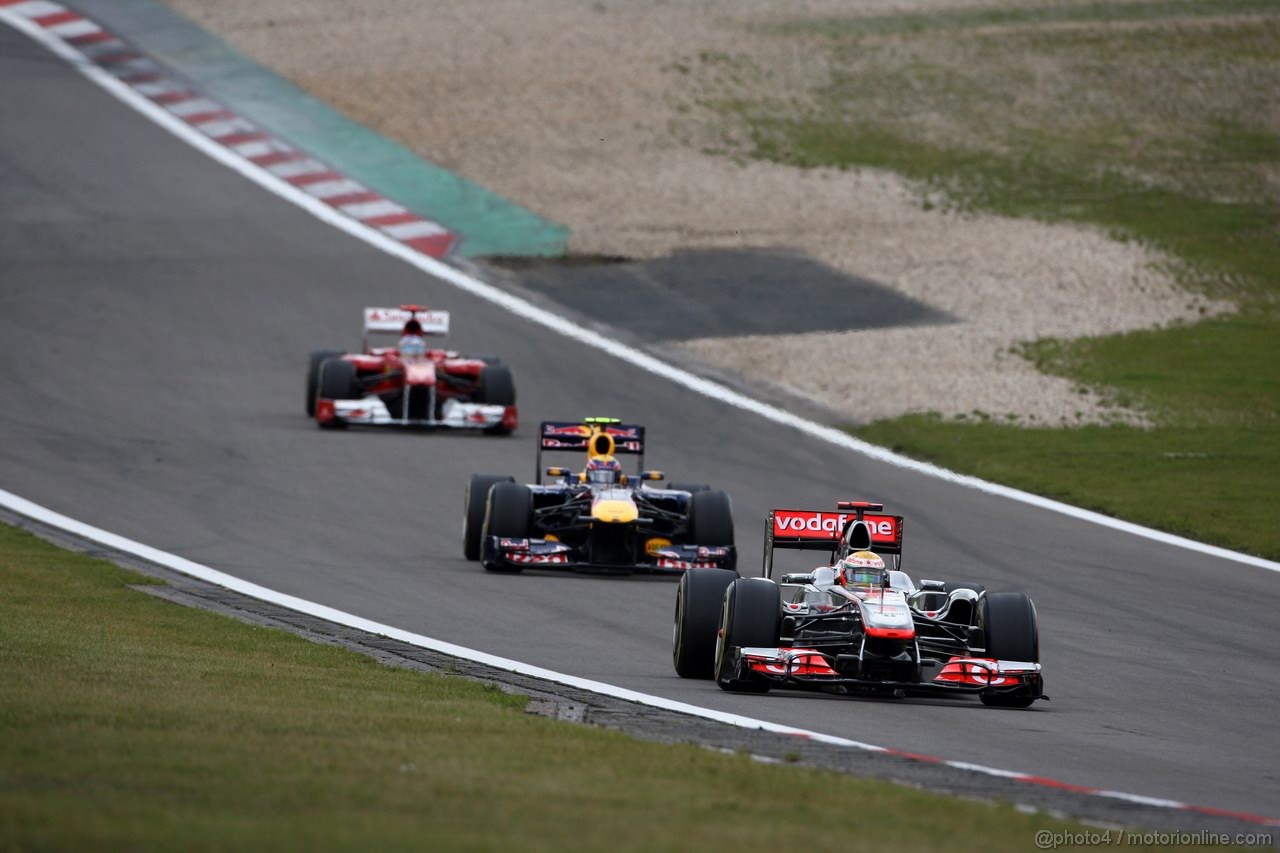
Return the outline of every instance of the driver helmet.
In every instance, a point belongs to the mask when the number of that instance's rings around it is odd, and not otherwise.
[[[860,550],[851,553],[839,562],[839,581],[846,587],[856,587],[869,588],[882,586],[886,571],[884,560],[878,555],[870,551]]]
[[[585,473],[585,479],[587,483],[598,485],[614,485],[620,483],[622,476],[622,468],[620,463],[611,456],[604,456],[591,459],[587,462]]]
[[[427,347],[425,338],[420,335],[414,335],[410,334],[402,337],[399,342],[398,351],[401,358],[407,360],[416,360],[426,357]]]

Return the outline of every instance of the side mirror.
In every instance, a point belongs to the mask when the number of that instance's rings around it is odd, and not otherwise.
[[[645,481],[660,481],[665,479],[665,473],[659,470],[650,470],[642,472],[641,479]]]
[[[569,469],[562,467],[548,467],[544,470],[547,477],[565,477],[569,475]]]
[[[934,580],[928,580],[922,579],[920,582],[920,590],[925,591],[930,591],[945,592],[945,582]]]

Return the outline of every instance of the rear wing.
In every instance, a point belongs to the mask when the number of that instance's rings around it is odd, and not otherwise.
[[[450,316],[448,311],[430,310],[423,306],[409,304],[394,308],[365,307],[364,312],[364,349],[368,351],[368,338],[370,333],[400,333],[411,320],[416,320],[423,335],[447,335],[449,331]]]
[[[869,549],[879,554],[897,555],[890,568],[898,569],[900,563],[904,521],[903,516],[882,514],[883,504],[861,501],[840,501],[836,511],[793,509],[773,509],[768,513],[765,530],[763,575],[772,579],[774,549],[828,551],[833,561],[841,543],[854,525],[861,523],[865,530],[862,542],[869,545]]]
[[[635,455],[639,457],[637,471],[642,471],[645,441],[645,427],[637,424],[624,424],[613,418],[585,418],[581,421],[571,422],[544,421],[540,424],[537,457],[537,482],[541,484],[543,472],[542,458],[543,452],[581,451],[586,452],[593,448],[592,438],[598,435],[607,435],[612,455]]]

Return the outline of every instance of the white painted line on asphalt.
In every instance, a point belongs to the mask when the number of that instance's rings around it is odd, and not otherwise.
[[[211,140],[85,58],[73,48],[20,15],[12,14],[15,6],[0,6],[0,19],[38,41],[116,97],[199,150],[266,189],[308,211],[312,215],[455,286],[525,318],[711,398],[880,461],[1183,548],[1280,572],[1280,564],[1156,531],[912,460],[744,395],[607,338],[409,248],[377,230],[341,215],[337,210]],[[263,587],[73,519],[0,489],[0,506],[66,532],[245,595],[352,628],[507,671],[632,702],[740,727],[803,737],[831,745],[893,755],[908,755],[885,747],[696,706],[534,666],[427,637]],[[1054,786],[1053,782],[1023,773],[962,762],[933,760],[948,766],[992,776]],[[1176,809],[1225,814],[1175,801],[1093,789],[1095,795]],[[1234,814],[1240,819],[1280,826],[1280,820],[1254,815]]]
[[[30,0],[30,2],[20,3],[10,6],[5,10],[26,18],[37,18],[60,13],[66,11],[65,7],[47,0]]]
[[[918,461],[856,438],[844,432],[798,416],[667,363],[647,353],[604,336],[473,277],[448,264],[420,253],[372,227],[351,219],[309,194],[216,144],[84,58],[70,46],[29,21],[0,7],[0,15],[72,64],[93,81],[185,141],[274,194],[297,205],[323,221],[435,277],[521,317],[707,397],[863,456],[911,471],[1167,545],[1280,574],[1280,563],[1174,535]]]
[[[421,220],[383,227],[382,230],[398,240],[405,240],[428,236],[434,236],[448,232],[436,223],[425,220]]]
[[[235,134],[254,131],[258,128],[247,120],[242,118],[207,121],[195,126],[204,134],[213,139],[217,139]],[[129,91],[126,85],[124,90]]]
[[[403,214],[409,212],[406,208],[399,204],[386,199],[381,199],[377,201],[356,203],[341,206],[341,210],[349,216],[362,220],[378,217]]]
[[[261,157],[268,154],[290,152],[294,150],[285,143],[273,139],[268,140],[257,140],[236,145],[232,147],[236,153],[245,158],[251,159]]]
[[[66,22],[66,23],[54,25],[48,28],[52,32],[62,38],[72,38],[100,31],[100,27],[96,24],[86,20],[81,19]]]
[[[270,171],[282,178],[291,178],[306,174],[325,172],[329,169],[326,165],[315,159],[306,158],[286,161],[267,167]]]
[[[363,184],[348,178],[337,179],[312,183],[303,185],[304,190],[309,194],[317,198],[324,199],[367,192],[367,188]]]
[[[887,752],[886,748],[843,738],[700,707],[542,668],[410,632],[264,587],[195,562],[70,518],[0,488],[0,507],[43,524],[175,571],[248,596],[367,633],[389,637],[415,646],[503,670],[611,697],[742,727],[803,736],[829,744],[874,752]],[[1003,776],[1007,771],[992,771]]]
[[[172,93],[182,92],[185,93],[188,91],[186,85],[175,81],[164,80],[166,81],[140,83],[135,85],[135,89],[140,93],[150,98],[154,98]]]
[[[846,738],[706,708],[550,670],[417,634],[255,584],[212,568],[75,520],[0,488],[0,507],[73,535],[224,588],[295,611],[368,633],[384,636],[418,647],[510,672],[609,697],[742,728],[800,737],[829,745],[946,765],[955,769],[1052,788],[1070,788],[1076,792],[1163,808],[1229,816],[1270,826],[1280,826],[1280,820],[1259,815],[1208,809],[1171,800],[1077,786],[1066,786],[1043,777],[966,762],[944,760],[896,750]]]
[[[174,115],[185,118],[203,113],[219,112],[223,109],[222,105],[204,97],[194,97],[167,106],[168,110]]]

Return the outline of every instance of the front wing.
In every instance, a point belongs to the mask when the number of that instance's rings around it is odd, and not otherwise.
[[[644,554],[638,562],[623,564],[590,562],[577,548],[558,541],[526,538],[522,539],[488,536],[482,544],[482,563],[489,568],[521,569],[527,567],[578,570],[591,570],[681,574],[690,569],[711,568],[733,568],[736,564],[736,549],[732,546],[670,545],[653,554]]]
[[[859,678],[840,672],[833,658],[815,649],[793,648],[733,647],[730,651],[736,679],[758,679],[770,682],[772,686],[805,689],[850,688],[889,692],[902,691],[913,694],[970,693],[1002,693],[1041,696],[1044,691],[1040,663],[957,656],[928,669],[938,669],[937,673],[930,672],[917,681],[890,681]]]
[[[451,400],[445,407],[441,418],[414,419],[394,416],[380,397],[371,395],[359,400],[342,400],[318,399],[316,406],[316,419],[321,425],[348,424],[378,426],[487,430],[499,427],[509,432],[517,427],[518,415],[516,406],[470,403]]]

